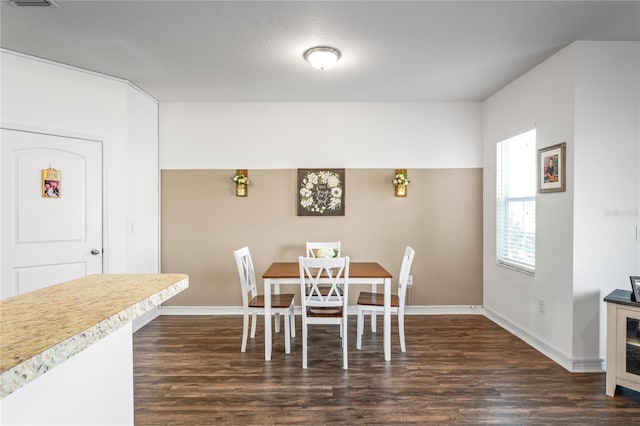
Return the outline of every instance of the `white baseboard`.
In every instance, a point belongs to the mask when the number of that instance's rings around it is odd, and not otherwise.
[[[243,311],[241,306],[160,306],[160,315],[242,315]],[[405,315],[453,315],[468,314],[483,315],[483,310],[482,306],[472,305],[456,305],[436,306],[425,305],[423,306],[407,306],[405,309]],[[357,315],[357,308],[354,306],[349,306],[348,315]],[[300,315],[300,307],[295,307],[295,314]]]
[[[484,309],[482,305],[413,305],[405,307],[405,315],[484,315]]]
[[[159,308],[156,307],[138,317],[133,320],[132,328],[132,332],[134,333],[160,315]]]
[[[562,367],[571,372],[580,373],[601,373],[605,371],[603,368],[603,360],[599,359],[589,359],[575,360],[558,349],[526,331],[490,309],[485,307],[484,314],[487,318],[514,335],[558,364]]]
[[[160,306],[160,315],[243,315],[243,308],[240,306]]]
[[[570,371],[574,373],[602,373],[606,372],[606,362],[602,359],[583,359],[579,360],[574,358],[572,361],[572,368]]]

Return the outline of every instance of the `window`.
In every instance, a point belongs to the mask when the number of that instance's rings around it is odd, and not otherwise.
[[[535,232],[536,222],[535,218],[536,188],[536,133],[534,129],[497,143],[497,153],[496,174],[497,178],[496,199],[496,223],[497,263],[532,274],[535,270]]]

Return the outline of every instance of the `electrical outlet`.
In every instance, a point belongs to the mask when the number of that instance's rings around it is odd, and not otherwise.
[[[410,286],[414,285],[413,284],[413,277],[412,275],[408,275],[407,285]]]
[[[545,300],[541,298],[538,301],[538,308],[539,312],[544,314],[545,312]]]

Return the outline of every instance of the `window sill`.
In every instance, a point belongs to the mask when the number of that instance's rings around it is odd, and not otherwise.
[[[533,268],[527,267],[513,263],[501,261],[497,260],[499,261],[496,261],[496,265],[501,267],[525,274],[531,276],[535,276],[535,269]]]

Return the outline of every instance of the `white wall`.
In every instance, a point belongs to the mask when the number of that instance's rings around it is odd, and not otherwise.
[[[484,249],[484,306],[489,314],[519,330],[521,335],[553,359],[566,366],[566,360],[571,359],[572,277],[572,225],[574,128],[573,93],[573,73],[574,47],[563,50],[490,97],[484,104]],[[495,174],[496,142],[533,127],[537,128],[537,149],[563,142],[567,142],[567,192],[538,194],[536,201],[536,268],[535,277],[496,265],[495,216],[496,178]],[[546,314],[539,313],[538,299],[544,299]]]
[[[638,55],[639,43],[613,42],[577,42],[564,49],[489,98],[485,103],[484,140],[484,302],[488,315],[529,342],[566,368],[573,371],[597,370],[605,355],[604,308],[602,299],[612,288],[627,288],[629,275],[640,267],[637,242],[633,240],[634,217],[608,217],[605,210],[638,212],[640,183],[638,179],[640,134],[638,130]],[[562,142],[567,142],[567,188],[565,193],[537,194],[536,270],[535,277],[495,266],[495,142],[533,124],[537,127],[538,149]],[[538,312],[539,299],[545,299],[546,313]]]
[[[456,103],[162,103],[160,110],[160,164],[162,169],[233,169],[237,168],[260,169],[314,167],[375,168],[469,168],[482,166],[481,128],[482,124],[481,102],[460,102]]]
[[[160,271],[159,264],[159,219],[160,209],[158,188],[159,184],[158,119],[158,104],[144,93],[132,87],[128,87],[128,138],[127,142],[128,154],[128,201],[128,216],[127,273],[156,273]]]
[[[158,244],[157,216],[158,212],[157,199],[159,188],[157,170],[157,112],[157,102],[132,87],[128,82],[8,51],[2,50],[0,54],[2,69],[1,83],[2,103],[1,120],[2,126],[69,136],[78,136],[102,141],[104,149],[104,272],[117,273],[128,272],[130,266],[137,272],[157,272]],[[153,253],[155,263],[145,259],[141,264],[136,258],[143,252]],[[143,217],[157,222],[155,226],[135,227]],[[130,218],[134,221],[135,238],[130,241],[128,233]],[[139,149],[144,150],[149,156],[139,155]],[[153,166],[155,173],[148,173]]]
[[[640,181],[638,177],[640,146],[640,124],[638,120],[640,75],[640,43],[579,42],[575,44],[576,53],[575,110],[575,138],[574,209],[573,354],[574,362],[589,358],[599,353],[603,359],[606,355],[606,308],[603,298],[616,288],[630,289],[629,276],[640,273],[639,253],[640,245],[635,239],[635,226],[638,220]]]

